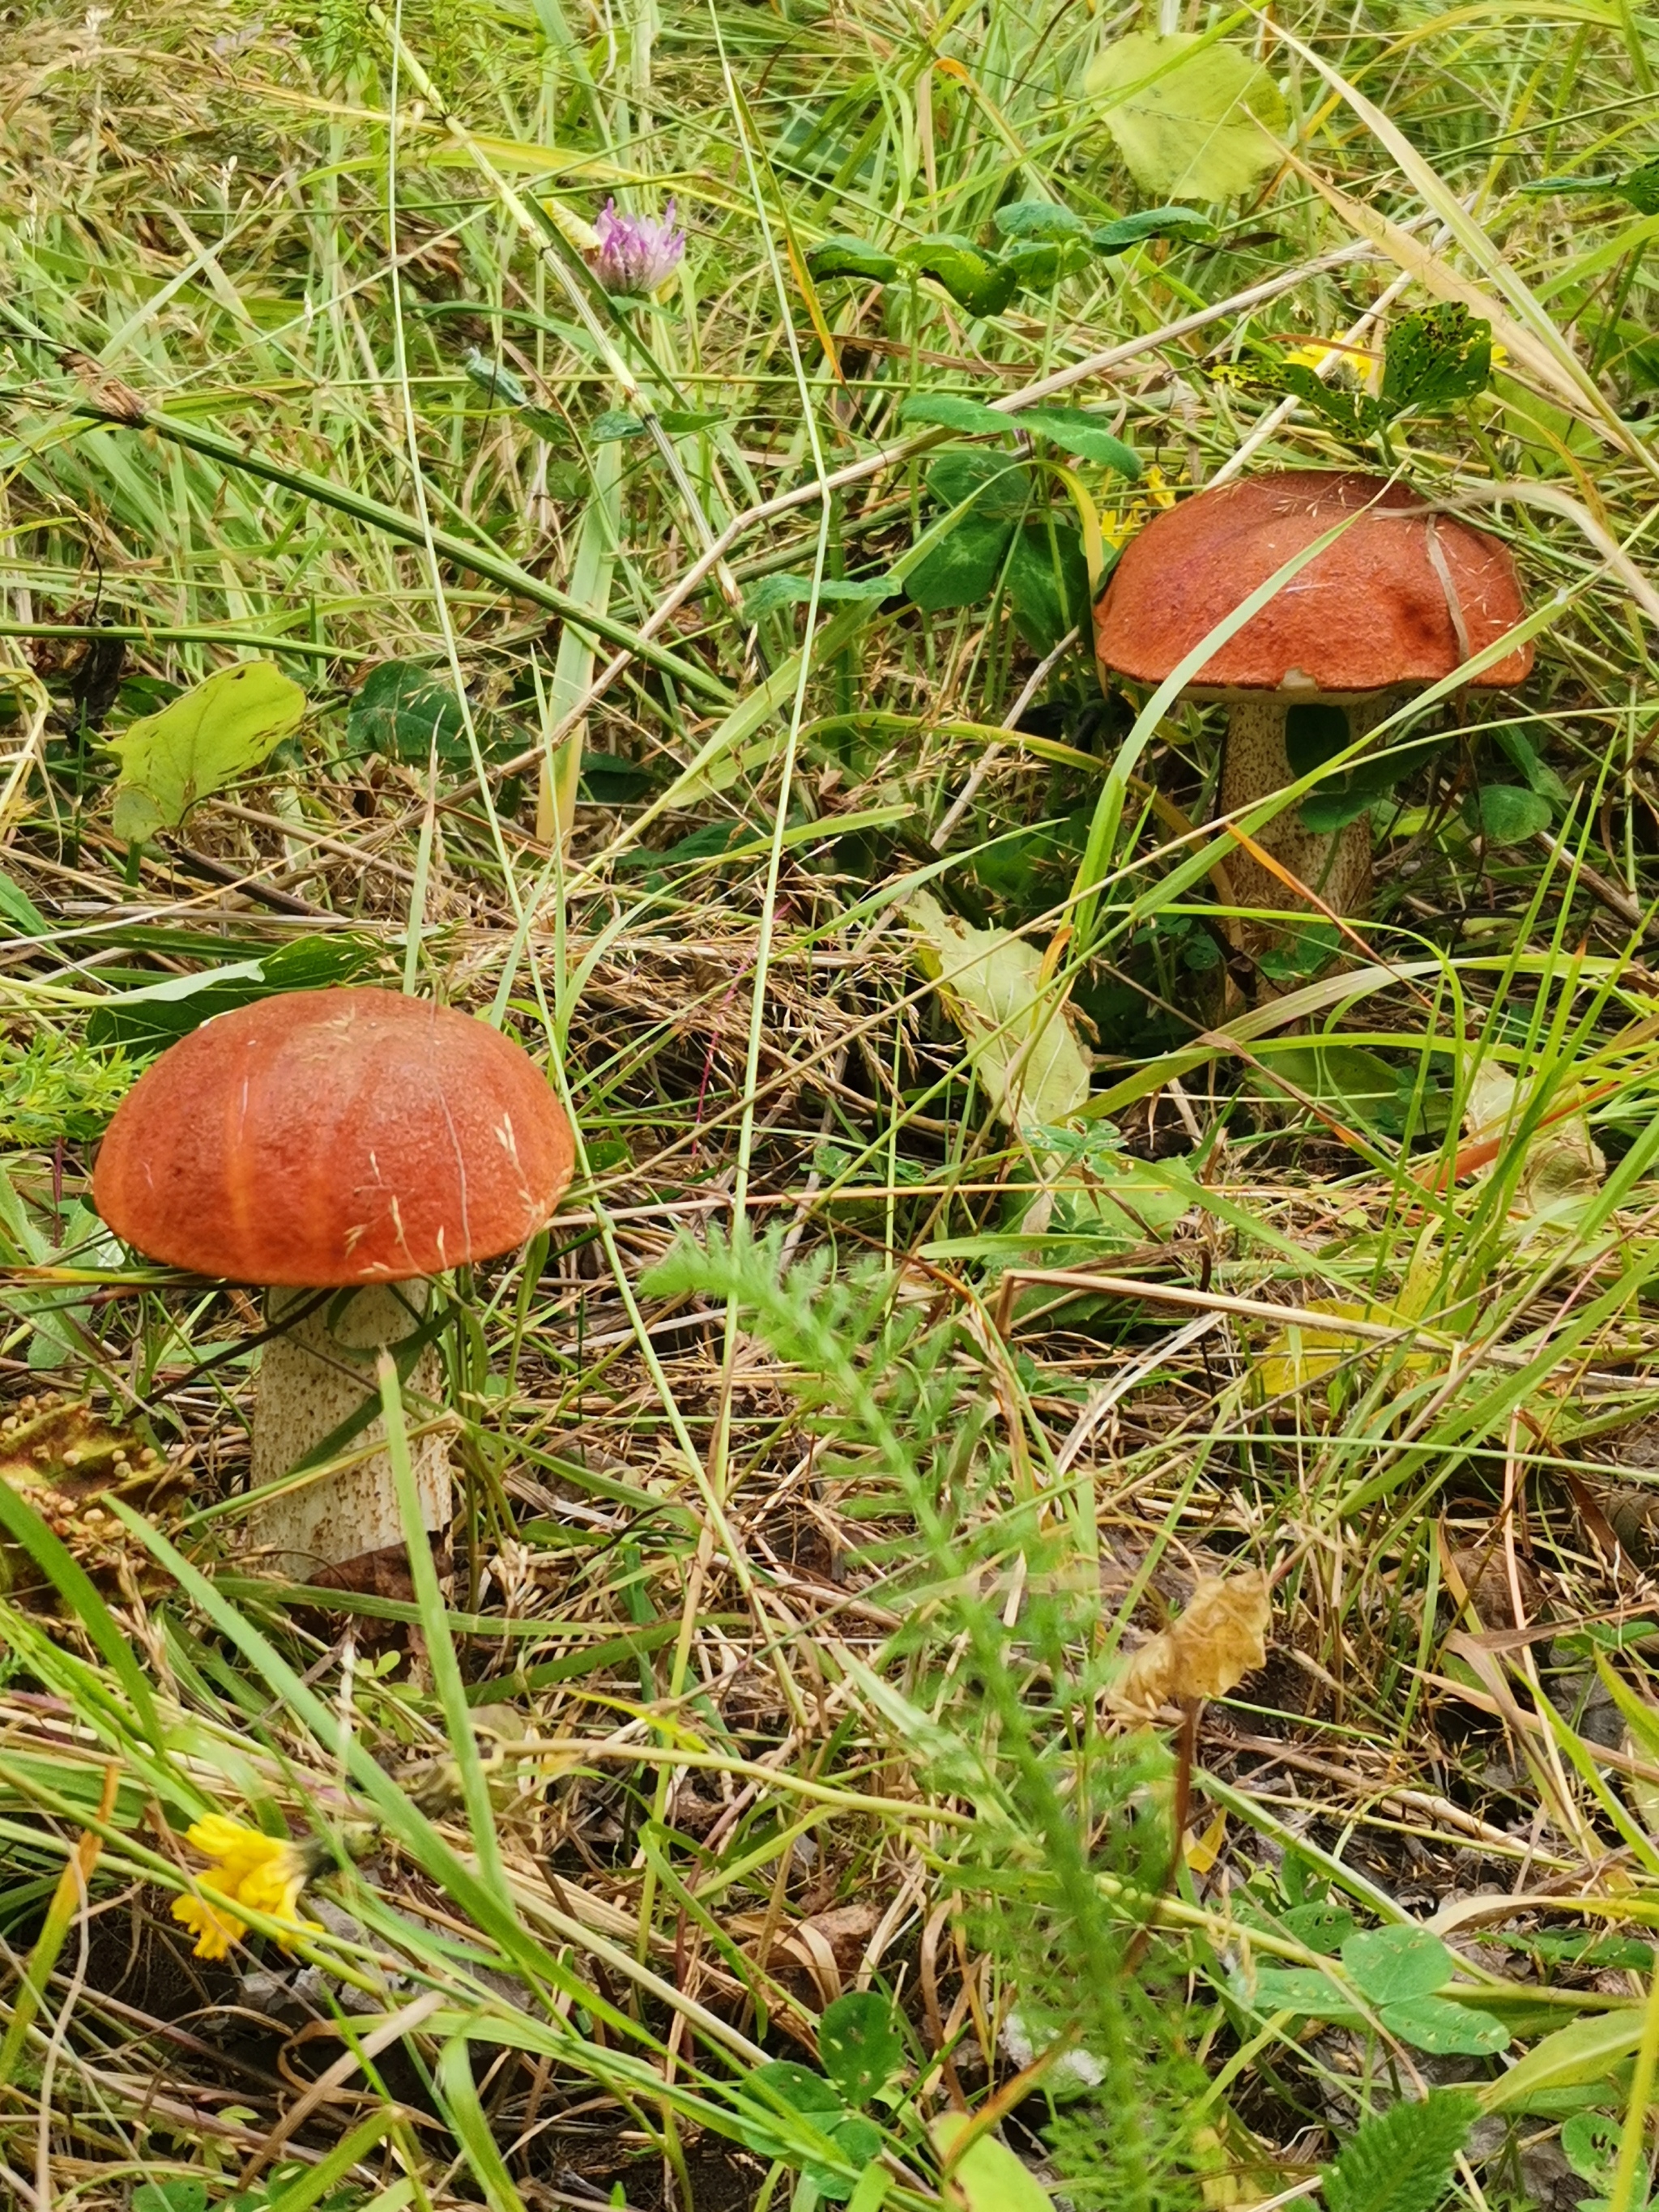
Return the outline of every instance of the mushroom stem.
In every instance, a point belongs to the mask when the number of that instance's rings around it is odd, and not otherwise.
[[[1310,830],[1294,803],[1253,834],[1254,840],[1336,914],[1362,919],[1369,913],[1371,881],[1370,830],[1364,816],[1333,834]],[[1259,803],[1297,781],[1288,758],[1285,742],[1286,714],[1294,705],[1314,702],[1282,693],[1267,692],[1235,697],[1231,701],[1218,809],[1229,817]],[[1239,906],[1277,911],[1305,912],[1308,904],[1240,845],[1225,863]],[[1393,697],[1380,693],[1343,703],[1352,739],[1360,737],[1392,711]]]
[[[284,1477],[378,1396],[374,1354],[383,1346],[394,1348],[419,1326],[428,1296],[424,1281],[336,1292],[264,1346],[259,1371],[252,1427],[251,1484],[256,1489]],[[255,1507],[246,1523],[246,1537],[280,1571],[307,1580],[371,1553],[404,1546],[392,1462],[384,1449],[352,1457],[386,1438],[385,1421],[377,1413],[339,1453],[351,1461]],[[411,1456],[423,1525],[429,1530],[447,1526],[453,1508],[447,1437],[441,1431],[411,1441]],[[405,1386],[406,1400],[441,1401],[443,1394],[442,1363],[435,1346],[423,1349]],[[318,1295],[310,1290],[272,1290],[267,1297],[267,1318],[272,1325]]]

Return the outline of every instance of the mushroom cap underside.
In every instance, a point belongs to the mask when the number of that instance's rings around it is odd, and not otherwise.
[[[519,1247],[548,1219],[571,1177],[574,1151],[569,1125],[546,1079],[520,1045],[471,1017],[374,988],[346,988],[278,994],[214,1018],[168,1048],[141,1078],[114,1115],[96,1161],[93,1190],[98,1213],[129,1245],[164,1263],[239,1282],[322,1288],[420,1278]]]
[[[1355,472],[1288,471],[1239,481],[1199,494],[1155,517],[1124,550],[1096,611],[1097,652],[1103,665],[1141,682],[1162,683],[1209,633],[1280,567],[1346,515],[1357,517],[1340,538],[1291,579],[1198,670],[1191,688],[1209,692],[1285,690],[1291,696],[1353,696],[1428,684],[1444,678],[1516,624],[1525,611],[1512,560],[1501,541],[1453,516],[1432,512],[1410,488]],[[1470,680],[1495,689],[1522,682],[1533,665],[1528,641]]]

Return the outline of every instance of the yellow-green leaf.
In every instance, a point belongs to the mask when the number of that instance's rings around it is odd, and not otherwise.
[[[1553,2092],[1601,2081],[1636,2050],[1643,2034],[1643,2010],[1638,2005],[1583,2017],[1547,2037],[1510,2069],[1480,2091],[1482,2106],[1488,2112],[1525,2109],[1534,2098]]]
[[[952,2149],[972,2124],[969,2114],[950,2112],[933,2118],[929,2127],[935,2150],[946,2168],[945,2199],[961,2212],[1054,2212],[1053,2201],[1037,2179],[1003,2142],[988,2133],[979,2136],[951,2165]]]
[[[1012,1128],[1030,1138],[1041,1129],[1063,1127],[1078,1115],[1090,1096],[1089,1063],[1060,992],[1043,975],[1043,957],[1036,946],[1005,930],[979,930],[948,913],[925,890],[914,896],[904,909],[918,937],[923,963],[966,1040],[970,1061],[996,1112]]]
[[[1085,77],[1085,93],[1096,103],[1136,184],[1147,194],[1218,201],[1249,190],[1275,166],[1289,118],[1283,98],[1268,71],[1235,47],[1192,33],[1159,38],[1136,33],[1115,42],[1097,57]]]
[[[270,661],[249,660],[219,671],[160,711],[133,721],[111,747],[120,758],[121,773],[114,797],[113,827],[118,837],[138,842],[163,828],[176,827],[197,802],[262,763],[281,740],[298,727],[307,708],[306,693]]]

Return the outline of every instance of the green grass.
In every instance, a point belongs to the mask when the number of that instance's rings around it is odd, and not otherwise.
[[[1137,186],[1082,88],[1109,40],[1159,27],[1080,0],[23,9],[0,32],[0,2194],[22,2207],[997,2211],[1039,2185],[1084,2212],[1303,2202],[1636,2210],[1654,2146],[1650,1931],[1659,1916],[1647,1508],[1659,1413],[1659,50],[1644,11],[1598,0],[1180,18],[1264,61],[1284,99],[1291,161],[1215,203]],[[201,1012],[349,975],[485,1015],[548,1063],[582,1134],[580,1177],[527,1252],[441,1287],[461,1510],[441,1580],[410,1578],[348,1597],[287,1585],[238,1547],[258,1306],[125,1255],[89,1211],[89,1164],[107,1114],[147,1060]],[[1453,685],[1385,732],[1402,775],[1374,811],[1375,912],[1336,966],[1315,945],[1263,988],[1214,873],[1214,707],[1105,695],[1074,629],[1117,547],[1159,507],[1224,471],[1357,465],[1326,413],[1274,394],[1264,362],[1352,330],[1375,349],[1459,297],[1506,349],[1479,396],[1403,416],[1388,433],[1406,477],[1511,546],[1534,613],[1536,665],[1513,694]],[[267,655],[306,689],[305,723],[252,774],[131,848],[112,828],[110,738],[216,669]],[[1188,1717],[1136,1727],[1114,1697],[1200,1576],[1267,1569],[1269,1664]],[[204,1871],[191,1822],[215,1812],[313,1847],[312,1929],[252,1917],[226,1960],[197,1960],[169,1907]],[[1051,200],[1096,228],[1164,200],[1201,214],[1109,253],[1079,250],[988,313],[968,306],[963,250],[1006,247],[994,218]],[[586,276],[581,228],[612,196],[654,214],[671,193],[690,232],[680,270],[647,304],[610,301]],[[999,953],[1011,996],[979,1018],[921,924],[925,890]],[[917,393],[1085,410],[1019,442],[905,417]],[[413,664],[443,736],[406,742],[353,706],[386,660]],[[1064,1126],[1023,1133],[996,1109],[1021,1046]],[[1435,1921],[1425,1992],[1363,1933]],[[1459,1167],[1494,1073],[1516,1079],[1499,1141]],[[1401,2091],[1468,2082],[1419,2126],[1382,2117]],[[826,273],[831,238],[893,258],[890,278]],[[568,843],[550,842],[544,767],[576,786]],[[1146,472],[1131,483],[1086,446],[1103,427]],[[1483,789],[1526,838],[1481,842]]]

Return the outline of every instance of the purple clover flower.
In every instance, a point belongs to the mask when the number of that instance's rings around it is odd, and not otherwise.
[[[594,227],[599,243],[591,264],[605,291],[618,297],[647,296],[658,289],[679,264],[685,250],[686,233],[674,228],[676,202],[671,196],[660,220],[618,214],[613,199],[608,200]]]

